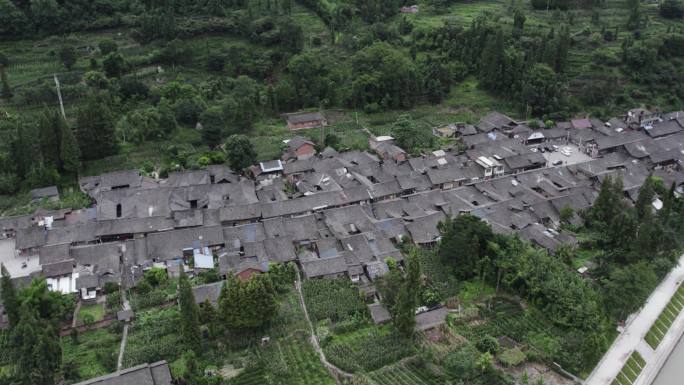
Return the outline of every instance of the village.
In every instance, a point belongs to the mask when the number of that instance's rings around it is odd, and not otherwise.
[[[431,247],[440,240],[439,222],[466,212],[487,222],[495,233],[514,234],[552,253],[563,245],[576,245],[576,238],[560,226],[562,220],[577,224],[581,212],[593,204],[604,177],[621,176],[625,196],[635,202],[639,189],[649,175],[661,178],[666,186],[675,185],[677,194],[684,194],[684,112],[659,113],[637,108],[606,122],[596,119],[576,119],[546,127],[543,122],[518,122],[498,112],[491,112],[474,125],[459,123],[433,128],[434,136],[456,138],[462,145],[411,157],[388,136],[370,136],[369,144],[374,153],[317,148],[311,139],[294,135],[281,158],[251,166],[243,176],[222,165],[172,173],[165,180],[133,170],[79,178],[80,188],[97,204],[78,210],[38,211],[30,215],[0,219],[0,260],[18,286],[27,285],[33,277],[45,277],[50,290],[77,296],[80,303],[96,303],[108,281],[127,289],[135,287],[149,268],[162,268],[172,277],[215,269],[223,279],[232,274],[244,281],[268,271],[273,263],[295,262],[305,279],[344,277],[357,285],[367,298],[370,313],[375,323],[388,323],[390,315],[377,300],[375,280],[389,272],[387,258],[402,262],[402,244]],[[321,113],[287,115],[288,126],[295,134],[298,129],[325,126],[327,122]],[[196,303],[217,302],[223,282],[193,287]],[[153,378],[152,384],[169,384],[168,367],[155,377],[155,364],[122,371],[135,375],[144,372]],[[418,315],[426,320],[417,326],[427,330],[443,322],[446,312],[437,307]],[[31,191],[35,199],[60,199],[56,186]],[[127,321],[135,316],[125,303],[117,318]],[[578,268],[577,275],[592,269],[592,262]],[[652,203],[656,211],[663,206],[657,197]],[[0,326],[7,322],[3,311]]]

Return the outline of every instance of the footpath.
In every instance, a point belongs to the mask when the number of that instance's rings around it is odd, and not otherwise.
[[[679,259],[678,263],[655,289],[639,312],[633,315],[625,326],[623,331],[616,339],[584,383],[586,385],[610,385],[618,374],[633,351],[638,351],[647,363],[633,385],[650,385],[676,345],[684,330],[684,310],[680,313],[655,351],[644,341],[644,337],[683,281],[684,281],[684,254]]]

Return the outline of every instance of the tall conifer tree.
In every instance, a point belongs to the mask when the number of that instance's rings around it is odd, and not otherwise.
[[[200,347],[201,337],[199,321],[199,312],[197,304],[195,302],[190,283],[182,268],[179,283],[179,301],[181,317],[181,335],[185,344],[192,349],[197,352]]]
[[[11,276],[3,264],[0,264],[0,270],[1,274],[0,283],[0,299],[2,299],[2,303],[7,314],[10,327],[16,326],[19,320],[19,302],[17,298],[16,290],[11,281]]]

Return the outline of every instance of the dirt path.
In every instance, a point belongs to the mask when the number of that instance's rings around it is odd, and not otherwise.
[[[126,322],[124,326],[117,364],[117,369],[119,372],[122,368],[124,354],[126,345],[129,326],[129,322]],[[130,310],[130,305],[128,300],[126,296],[126,290],[121,290],[123,306],[123,310]]]
[[[295,287],[298,293],[300,305],[303,309],[304,315],[310,330],[310,341],[319,357],[321,362],[328,370],[335,379],[338,384],[342,384],[342,380],[348,379],[352,379],[355,375],[344,371],[334,365],[328,361],[320,345],[312,323],[308,314],[308,312],[301,289],[301,278],[299,268],[297,274],[297,279],[295,282]]]

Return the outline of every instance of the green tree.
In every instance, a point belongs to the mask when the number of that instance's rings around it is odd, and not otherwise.
[[[642,26],[644,16],[641,7],[641,0],[627,0],[627,7],[629,11],[629,16],[626,25],[627,29],[632,30],[636,30]]]
[[[419,261],[415,250],[408,253],[405,260],[406,264],[406,275],[397,294],[394,315],[394,324],[400,334],[406,338],[413,336],[415,325],[415,310],[418,304],[418,295],[421,286],[420,281],[421,270]]]
[[[500,347],[498,340],[490,335],[485,335],[477,342],[476,347],[479,351],[484,353],[487,352],[494,355],[498,352]]]
[[[554,58],[552,67],[556,73],[560,74],[565,72],[566,70],[568,59],[568,54],[571,42],[569,30],[567,26],[562,27],[557,39],[556,38],[555,47]]]
[[[38,122],[40,135],[39,140],[42,159],[47,166],[55,168],[61,167],[60,159],[61,129],[63,118],[57,110],[46,110],[41,115]]]
[[[192,288],[188,279],[183,270],[181,268],[181,273],[179,281],[179,302],[181,319],[180,326],[181,336],[186,346],[190,347],[193,351],[198,352],[200,347],[201,337],[199,319],[199,311],[193,295]]]
[[[13,95],[11,86],[10,86],[8,78],[6,74],[5,67],[4,65],[0,64],[0,83],[1,81],[0,97],[5,98],[3,99],[8,99],[12,98]]]
[[[1,274],[0,283],[0,298],[4,307],[4,309],[7,315],[10,327],[15,327],[18,323],[20,314],[19,303],[17,296],[16,290],[11,280],[11,276],[3,264],[0,264],[0,270]]]
[[[95,99],[91,99],[83,107],[79,108],[76,118],[76,136],[82,157],[87,160],[98,159],[115,154],[117,150],[117,146],[113,116],[107,104],[101,100]]]
[[[643,221],[646,216],[651,216],[653,212],[653,208],[652,204],[655,197],[655,192],[654,185],[655,181],[653,177],[649,176],[644,182],[640,188],[638,195],[637,200],[634,207],[636,215],[637,221]]]
[[[30,19],[33,23],[33,29],[47,33],[57,33],[63,26],[63,13],[56,0],[30,0]]]
[[[565,85],[551,68],[545,64],[541,63],[536,63],[528,70],[523,78],[522,87],[520,95],[521,102],[535,114],[545,114],[558,111],[565,106]]]
[[[489,252],[489,243],[493,238],[493,234],[489,225],[473,215],[467,214],[462,214],[453,219],[448,218],[443,222],[438,225],[442,236],[438,246],[438,254],[445,263],[454,268],[457,276],[462,279],[467,279],[476,276],[480,267],[480,262]]]
[[[482,57],[479,76],[480,84],[483,88],[496,91],[500,89],[503,83],[505,70],[504,45],[504,40],[503,31],[499,29],[494,35],[489,37],[482,52]]]
[[[231,135],[226,142],[225,146],[227,153],[228,162],[231,168],[236,171],[239,172],[256,163],[257,157],[250,140],[245,135]]]
[[[118,46],[116,42],[110,39],[104,39],[98,43],[98,47],[100,51],[101,55],[105,56],[112,52],[116,52],[118,50]]]
[[[514,11],[514,16],[513,33],[514,37],[519,38],[521,37],[523,33],[524,25],[526,18],[523,12],[519,10]]]
[[[622,186],[622,182],[620,178],[613,179],[611,176],[606,176],[603,181],[599,190],[599,194],[591,208],[586,212],[585,219],[589,227],[593,229],[601,229],[611,225],[617,216],[623,211],[625,207],[623,199]]]
[[[564,205],[566,206],[562,207],[559,213],[559,217],[561,224],[566,225],[570,224],[571,221],[574,216],[574,212],[573,208],[569,205]]]
[[[356,106],[371,111],[392,108],[408,108],[414,105],[417,99],[418,89],[418,78],[416,69],[410,59],[401,51],[384,42],[377,42],[356,53],[352,58],[352,68],[351,103]]]
[[[119,77],[128,71],[129,66],[123,55],[117,52],[111,52],[105,56],[102,63],[103,69],[108,77]]]
[[[61,130],[60,157],[63,170],[72,174],[77,172],[80,164],[80,150],[75,138],[73,132],[66,122],[62,118]]]
[[[341,147],[341,145],[339,137],[333,133],[328,133],[327,135],[326,133],[324,140],[324,144],[326,147],[330,147],[338,151]]]
[[[659,4],[659,9],[660,15],[665,18],[672,19],[681,19],[684,15],[684,8],[680,0],[665,0]]]
[[[76,51],[74,47],[70,45],[66,45],[59,48],[58,55],[60,60],[66,69],[70,71],[75,63],[77,59],[76,55]]]
[[[56,328],[40,319],[35,311],[30,306],[22,306],[20,313],[20,321],[14,328],[12,332],[12,339],[15,345],[14,354],[14,362],[16,362],[18,372],[22,374],[22,384],[29,385],[54,385],[56,374],[61,367],[62,353]]]
[[[421,149],[429,148],[432,144],[433,136],[425,134],[424,130],[420,128],[416,122],[407,114],[402,114],[391,127],[391,132],[395,139],[398,146],[412,153],[419,153]]]
[[[223,109],[218,106],[212,106],[202,112],[199,118],[202,125],[202,137],[203,141],[213,148],[220,144],[223,132],[226,125],[226,121]]]
[[[0,0],[0,35],[6,36],[9,35],[17,36],[23,33],[27,28],[28,23],[26,15],[10,0]]]
[[[219,316],[226,328],[232,332],[244,330],[257,330],[270,322],[277,313],[278,305],[275,289],[267,274],[258,275],[245,282],[240,281],[232,274],[230,274],[219,296]]]
[[[658,278],[652,267],[648,263],[641,261],[627,266],[614,269],[609,276],[601,281],[605,294],[606,307],[615,318],[619,320],[625,319],[630,314],[639,309],[658,282]]]

